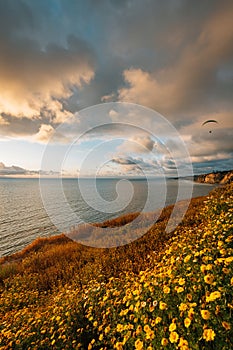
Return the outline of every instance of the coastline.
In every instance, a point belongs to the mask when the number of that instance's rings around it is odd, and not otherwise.
[[[72,239],[72,228],[68,233],[61,233],[46,237],[39,237],[34,240],[22,249],[14,253],[0,257],[0,266],[2,263],[21,260],[32,253],[39,251],[45,246],[49,246],[55,244],[61,244],[69,242],[73,242],[75,244],[79,244],[84,247],[86,246],[79,243],[75,240]],[[104,228],[109,227],[116,227],[123,226],[131,221],[140,214],[135,212],[131,212],[126,214],[118,216],[118,217],[100,222],[92,223],[93,227],[100,227]],[[159,218],[154,224],[155,225],[162,222],[168,221],[169,217],[167,213],[171,213],[173,209],[175,204],[171,204],[164,207]],[[203,202],[213,190],[221,186],[217,186],[214,188],[205,196],[200,196],[192,197],[190,200],[190,206],[195,205],[196,202]],[[146,222],[150,222],[151,223],[153,219],[156,212],[144,212]],[[182,204],[187,202],[189,199],[183,199],[176,203],[182,206]],[[98,248],[90,247],[92,249],[102,249]],[[205,184],[208,185],[213,186],[213,184]],[[156,211],[160,212],[160,208]],[[85,223],[84,225],[84,231],[85,229]],[[164,213],[166,213],[165,218]]]
[[[197,174],[192,176],[178,177],[177,177],[172,178],[176,180],[180,179],[185,180],[192,181],[195,183],[203,184],[216,185],[224,185],[229,184],[233,182],[233,170],[228,170],[224,171],[219,171],[211,172],[203,174]]]
[[[142,237],[126,246],[108,249],[97,249],[80,245],[64,237],[39,240],[26,249],[24,253],[16,259],[8,258],[0,267],[0,288],[1,346],[5,349],[55,349],[96,349],[100,347],[108,349],[126,340],[129,349],[134,349],[139,339],[146,347],[150,346],[154,349],[160,348],[161,339],[170,340],[172,331],[178,341],[187,342],[190,348],[213,348],[219,349],[218,344],[226,345],[224,349],[229,349],[233,347],[232,338],[231,301],[233,281],[232,272],[233,265],[232,244],[232,194],[233,188],[232,184],[213,190],[207,197],[193,198],[184,219],[175,231],[168,233],[164,230],[173,206],[165,208],[159,221]],[[212,336],[211,343],[205,341],[206,328]],[[124,331],[124,325],[130,325],[130,337],[124,339],[129,330]],[[178,330],[169,331],[170,324]],[[221,309],[221,323],[217,311]],[[203,320],[203,314],[211,317]],[[154,321],[158,321],[154,332]]]
[[[2,227],[5,231],[9,228],[12,233],[12,237],[10,237],[13,244],[18,244],[13,247],[9,241],[9,247],[7,240],[4,240],[4,231],[2,238],[2,256],[7,256],[21,250],[29,244],[39,237],[48,237],[58,235],[62,232],[68,232],[76,225],[67,221],[65,230],[60,231],[48,221],[48,217],[45,210],[41,210],[42,204],[40,201],[39,191],[36,197],[26,196],[25,202],[18,202],[19,208],[20,211],[24,210],[25,214],[24,217],[26,225],[21,223],[22,217],[20,217],[18,221],[14,221],[15,229],[13,234],[12,230],[13,226],[8,227],[7,221]],[[168,190],[169,190],[166,201],[166,205],[171,205],[177,201],[176,182],[178,180],[170,179],[168,181]],[[38,190],[38,182],[34,178],[27,182],[27,187],[21,185],[20,182],[28,181],[26,180],[19,179],[16,183],[16,188],[20,195],[23,195],[24,188],[29,193],[31,190],[31,183],[33,186],[33,193]],[[206,186],[197,186],[197,183],[193,183],[194,187],[193,197],[197,197],[205,195],[211,190],[211,187],[203,188]],[[135,198],[137,202],[133,201],[131,206],[123,213],[118,213],[115,219],[119,216],[131,214],[138,211],[138,201],[141,197],[138,196]],[[109,219],[111,219],[111,215],[98,215],[95,220],[96,223],[100,223]],[[151,210],[147,212],[158,210],[163,206],[155,203],[155,207]],[[85,218],[85,222],[92,222],[92,219],[88,213],[87,216],[82,216]],[[139,181],[133,182],[140,184],[140,188],[144,188],[143,181]],[[86,215],[81,207],[82,212],[80,212],[76,215]],[[104,181],[100,181],[102,188],[106,185]],[[190,184],[185,184],[187,181],[182,181],[184,188]],[[31,200],[34,200],[34,205],[31,210]],[[23,206],[27,206],[28,210],[26,212]],[[10,179],[8,187],[12,190],[10,183]],[[71,186],[76,186],[75,180],[73,185],[71,182]],[[10,210],[9,206],[6,204],[6,209]],[[19,235],[18,233],[18,225],[20,225]],[[28,222],[27,215],[31,217]],[[184,194],[181,199],[186,199]],[[70,180],[66,180],[68,186]],[[112,188],[116,188],[113,182]],[[21,234],[23,228],[25,233]],[[40,220],[36,220],[38,216]],[[65,223],[66,221],[66,217],[64,217]],[[27,228],[27,224],[31,228]],[[215,186],[211,185],[213,189]],[[96,216],[95,212],[92,213]],[[17,198],[21,198],[18,195]],[[54,196],[54,202],[56,199]],[[76,195],[73,199],[77,197]],[[16,216],[15,220],[17,220]]]

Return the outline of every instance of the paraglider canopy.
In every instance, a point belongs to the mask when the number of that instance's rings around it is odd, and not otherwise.
[[[218,122],[216,120],[212,119],[208,120],[206,120],[206,121],[202,123],[202,127],[203,126],[209,123],[217,123],[218,125]],[[210,131],[209,129],[209,133],[212,133],[211,129]]]

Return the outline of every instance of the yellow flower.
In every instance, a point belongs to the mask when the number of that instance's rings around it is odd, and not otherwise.
[[[161,322],[162,320],[162,318],[158,316],[157,318],[156,316],[155,323],[157,324]]]
[[[159,307],[161,310],[165,310],[167,308],[167,304],[161,301],[160,300]]]
[[[233,285],[233,276],[230,281],[230,284]]]
[[[225,262],[227,265],[231,263],[232,261],[233,263],[233,256],[228,256],[230,257],[225,258]]]
[[[142,326],[140,325],[139,324],[136,330],[136,335],[140,334],[142,330]]]
[[[218,291],[214,291],[216,292],[212,292],[209,296],[206,296],[206,302],[214,301],[215,300],[221,297],[221,293]]]
[[[201,310],[201,315],[204,320],[208,320],[210,317],[210,312],[207,310]]]
[[[200,269],[203,274],[206,270],[206,265],[204,264],[202,265],[201,265]]]
[[[156,323],[156,321],[155,320],[151,320],[150,322],[152,327],[154,327]]]
[[[176,324],[173,322],[172,322],[169,327],[169,331],[172,332],[175,330],[176,330]]]
[[[170,292],[170,288],[168,286],[164,286],[163,291],[165,294],[169,294]]]
[[[135,349],[140,350],[144,349],[143,348],[143,342],[139,339],[136,340],[134,346],[135,344]]]
[[[226,268],[222,268],[223,273],[228,274],[230,271],[230,269]]]
[[[187,304],[183,303],[181,303],[179,307],[180,312],[181,311],[183,311],[187,310],[188,307]]]
[[[185,279],[184,278],[180,278],[178,282],[180,284],[178,285],[182,285],[181,286],[185,284]]]
[[[168,344],[168,340],[166,338],[162,338],[161,343],[162,346],[167,346]]]
[[[122,332],[124,330],[124,326],[121,324],[117,324],[117,327],[116,328],[117,332]]]
[[[184,324],[187,329],[189,327],[191,323],[191,319],[187,317],[186,319],[185,317]]]
[[[104,331],[105,333],[105,334],[109,333],[110,329],[110,326],[107,326]]]
[[[219,250],[220,254],[224,256],[226,254],[226,250],[225,249],[221,249]]]
[[[93,324],[94,327],[97,327],[98,323],[97,321],[94,321]]]
[[[151,331],[150,327],[148,326],[150,325],[145,325],[144,328],[143,328],[146,333]]]
[[[151,330],[146,333],[146,338],[147,340],[151,340],[154,339],[155,335],[154,336],[154,331],[150,329]]]
[[[203,333],[203,339],[205,339],[207,341],[213,341],[215,337],[216,334],[215,333],[212,329],[205,329]]]
[[[179,337],[178,333],[176,332],[171,332],[169,338],[169,339],[171,343],[176,343],[178,341]]]
[[[188,346],[188,341],[186,340],[182,337],[181,336],[178,346],[182,348],[185,346]]]
[[[184,288],[182,287],[178,287],[177,289],[177,293],[182,293],[184,290]]]
[[[99,339],[101,342],[103,339],[103,334],[100,334]]]
[[[223,321],[222,324],[222,325],[226,330],[230,330],[231,328],[230,324],[227,322]]]
[[[205,283],[210,284],[212,284],[214,280],[214,275],[210,274],[207,274],[204,278]]]
[[[191,255],[187,255],[184,259],[184,263],[186,263],[191,259]]]
[[[212,271],[213,265],[211,264],[207,264],[206,266],[206,270],[210,271],[211,269]]]
[[[118,350],[123,350],[123,346],[122,342],[118,342],[115,344],[115,348]]]

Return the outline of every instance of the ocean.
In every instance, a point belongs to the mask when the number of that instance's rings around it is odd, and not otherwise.
[[[174,179],[163,180],[159,179],[149,180],[150,186],[145,179],[131,179],[127,181],[122,181],[119,187],[119,179],[96,179],[97,194],[93,189],[93,179],[62,179],[62,188],[65,197],[61,200],[59,195],[60,181],[56,179],[43,179],[41,182],[37,179],[0,178],[0,197],[1,201],[0,222],[0,256],[8,255],[19,251],[29,244],[38,237],[49,237],[63,232],[67,232],[73,227],[83,222],[101,222],[128,213],[141,211],[150,212],[176,202],[178,186],[178,181]],[[196,197],[208,194],[216,185],[198,184],[193,185],[192,197]],[[187,194],[190,187],[190,182],[183,180],[179,182],[182,189],[182,195],[180,199],[186,199]],[[64,210],[64,202],[66,202],[66,210]],[[49,216],[45,209],[45,205],[49,212]],[[43,197],[42,201],[41,192]],[[150,198],[149,202],[146,201]]]

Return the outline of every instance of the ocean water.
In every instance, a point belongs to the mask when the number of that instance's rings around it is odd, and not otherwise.
[[[2,178],[0,181],[0,198],[1,202],[0,213],[0,256],[4,256],[18,251],[25,247],[38,237],[47,237],[64,232],[68,232],[72,227],[84,222],[101,222],[127,213],[139,211],[153,211],[167,205],[175,203],[177,199],[178,181],[171,179],[165,181],[160,179],[147,181],[143,179],[138,179],[124,180],[119,183],[119,179],[96,179],[96,185],[97,193],[93,188],[93,180],[89,179],[62,179],[62,185],[63,197],[60,196],[61,183],[55,179],[43,179],[40,186],[39,179],[30,179]],[[208,194],[215,186],[203,184],[193,184],[192,198]],[[182,192],[180,199],[186,199],[189,194],[190,181],[180,181]]]

